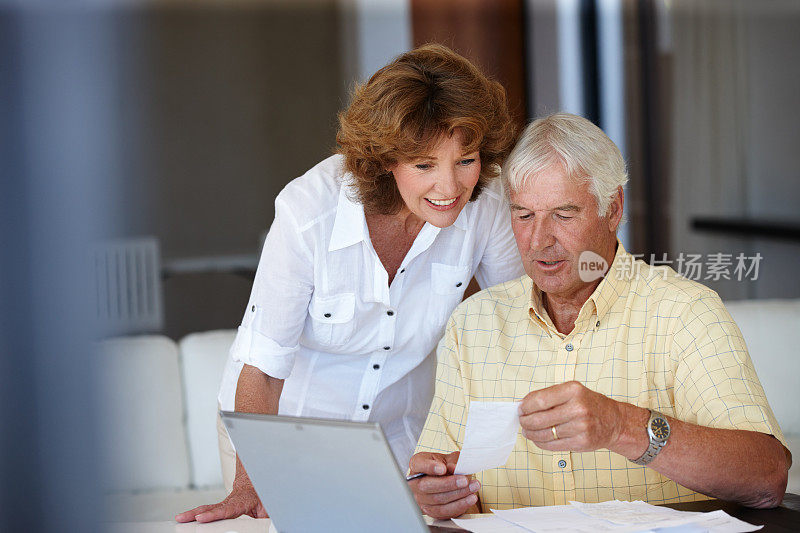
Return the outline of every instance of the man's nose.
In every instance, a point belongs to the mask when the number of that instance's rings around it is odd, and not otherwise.
[[[533,224],[532,233],[530,244],[531,251],[541,251],[555,244],[555,238],[553,234],[550,219],[546,216],[536,217]]]

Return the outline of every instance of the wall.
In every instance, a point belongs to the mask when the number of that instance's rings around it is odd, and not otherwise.
[[[800,66],[797,53],[800,48],[800,6],[797,2],[784,0],[771,2],[747,16],[747,60],[749,67],[748,119],[750,131],[745,194],[747,198],[746,215],[755,218],[789,222],[800,226],[800,116]],[[762,272],[751,296],[759,298],[800,297],[800,243],[755,239],[751,248],[763,255]]]
[[[744,282],[735,279],[703,280],[725,299],[799,297],[800,281],[795,273],[800,262],[800,243],[720,235],[692,231],[690,224],[695,217],[708,216],[789,222],[800,226],[800,152],[796,148],[800,132],[800,106],[796,95],[800,92],[800,64],[796,60],[794,51],[800,49],[800,6],[794,2],[778,1],[759,3],[739,2],[698,4],[686,1],[676,3],[673,14],[674,46],[674,125],[672,137],[674,143],[671,208],[672,257],[682,253],[727,253],[749,257],[761,254],[758,279]]]
[[[121,125],[126,159],[117,179],[123,191],[116,207],[125,235],[155,235],[160,240],[164,262],[180,258],[257,252],[261,237],[272,221],[274,198],[286,183],[332,153],[335,145],[336,112],[343,106],[348,82],[342,76],[339,5],[333,1],[304,2],[168,3],[117,10],[120,47],[126,51],[125,80],[118,103],[124,116]],[[251,287],[250,278],[221,274],[185,274],[164,280],[166,333],[176,338],[191,331],[238,326]]]

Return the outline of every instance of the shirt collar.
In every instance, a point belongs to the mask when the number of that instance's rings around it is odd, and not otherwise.
[[[350,187],[347,179],[348,173],[342,179],[336,211],[335,219],[329,244],[328,251],[335,251],[358,243],[364,240],[368,234],[364,212],[363,205],[360,203],[351,199],[348,193]]]
[[[601,282],[590,297],[596,308],[598,321],[602,319],[613,306],[620,296],[626,295],[629,291],[629,280],[630,276],[625,276],[626,268],[629,272],[635,260],[633,256],[627,252],[621,242],[618,241],[615,256],[609,269]]]
[[[581,319],[591,312],[591,306],[593,306],[599,322],[607,314],[619,297],[629,292],[629,275],[625,276],[626,268],[629,272],[635,258],[625,250],[621,242],[617,241],[617,247],[614,259],[604,277],[583,305],[576,320],[576,328]],[[535,284],[531,283],[532,287],[531,293],[530,313],[532,318],[548,329],[557,332],[552,320],[544,309],[542,291]]]
[[[462,209],[457,218],[453,224],[453,226],[465,231],[469,228],[470,217],[472,216],[472,212],[473,206],[476,202],[468,202]]]
[[[532,282],[532,278],[528,277],[528,281],[531,285],[531,299],[529,312],[532,319],[545,329],[551,332],[551,334],[560,334],[546,311],[545,312],[542,293],[541,289]]]

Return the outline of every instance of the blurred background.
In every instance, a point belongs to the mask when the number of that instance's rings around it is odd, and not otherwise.
[[[212,463],[215,443],[199,445],[191,427],[193,394],[213,410],[227,338],[191,336],[236,329],[248,298],[262,239],[272,220],[274,198],[283,186],[335,150],[336,114],[347,105],[349,90],[401,52],[434,40],[453,47],[503,83],[519,126],[540,115],[562,110],[584,115],[603,128],[622,150],[630,171],[625,203],[629,219],[620,234],[626,248],[651,263],[667,264],[680,271],[690,256],[703,265],[694,276],[730,302],[800,298],[800,40],[800,3],[794,0],[261,0],[209,1],[152,0],[48,2],[0,2],[0,298],[0,397],[4,402],[0,448],[0,530],[93,530],[102,493],[146,494],[152,489],[219,488],[214,472],[199,480],[198,472]],[[186,455],[175,480],[146,479],[142,471],[164,447],[145,450],[135,439],[155,430],[143,402],[171,405],[186,430],[177,437]],[[128,339],[107,349],[126,361],[108,370],[87,347],[99,333]],[[193,343],[206,349],[213,341],[222,359],[192,373],[187,354]],[[142,335],[163,342],[164,359],[130,363]],[[98,427],[127,424],[122,436],[94,439]],[[786,369],[799,354],[787,341],[787,359],[760,364]],[[198,421],[198,434],[209,441],[215,429]],[[169,385],[177,388],[174,396],[158,397]],[[781,307],[784,321],[800,318]],[[157,372],[163,382],[143,384]],[[176,361],[156,372],[167,356]],[[144,478],[131,485],[132,471]],[[102,452],[110,439],[114,452]]]

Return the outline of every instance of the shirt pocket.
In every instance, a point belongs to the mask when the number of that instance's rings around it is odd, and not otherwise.
[[[431,263],[431,286],[433,294],[432,308],[437,310],[436,315],[442,327],[456,306],[461,302],[464,293],[469,282],[470,272],[470,266],[457,266],[438,263]]]
[[[314,296],[309,307],[310,322],[314,340],[321,345],[334,346],[341,346],[349,341],[354,331],[355,299],[355,293],[345,293],[331,296]]]

